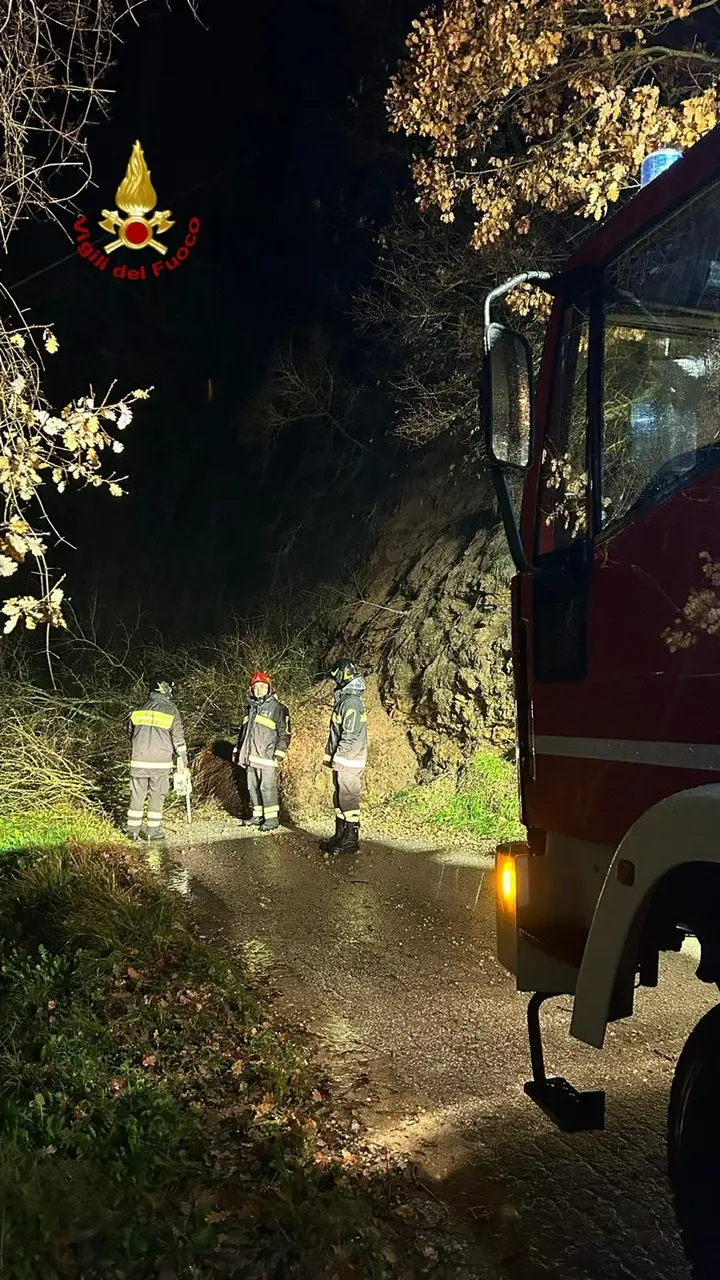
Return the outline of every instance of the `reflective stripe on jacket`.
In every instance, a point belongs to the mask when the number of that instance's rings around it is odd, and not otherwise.
[[[361,677],[357,677],[341,689],[336,690],[324,760],[325,764],[335,768],[363,769],[366,763],[368,746],[367,717],[364,702],[365,682]]]
[[[175,704],[167,697],[159,693],[153,693],[143,707],[133,711],[130,716],[130,730],[132,742],[131,769],[138,771],[145,770],[172,770],[174,754],[186,756],[187,751],[181,718]]]
[[[241,767],[275,768],[286,756],[291,741],[291,723],[288,708],[278,700],[274,693],[270,692],[261,701],[250,696],[247,701],[245,715],[238,739],[237,762]]]

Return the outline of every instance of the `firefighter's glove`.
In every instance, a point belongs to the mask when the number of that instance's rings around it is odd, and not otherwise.
[[[173,776],[173,788],[178,795],[184,796],[192,791],[192,782],[186,754],[182,753],[177,755],[175,770]]]
[[[278,769],[282,767],[285,761],[285,754],[279,754],[275,753],[274,758],[275,764]]]

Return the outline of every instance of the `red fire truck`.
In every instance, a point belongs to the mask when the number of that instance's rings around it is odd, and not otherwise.
[[[609,1022],[632,1015],[636,985],[657,986],[660,952],[679,950],[688,934],[700,941],[699,981],[720,986],[720,132],[718,128],[646,187],[581,246],[562,271],[552,277],[530,272],[494,290],[486,302],[486,356],[482,375],[483,415],[498,499],[516,568],[512,591],[519,781],[527,842],[500,847],[496,860],[498,957],[531,999],[527,1010],[533,1078],[525,1090],[565,1131],[603,1127],[604,1093],[580,1091],[544,1070],[539,1014],[541,1003],[553,995],[574,996],[571,1036],[601,1049]],[[669,1110],[669,1168],[684,1244],[698,1280],[720,1277],[720,1004],[695,1027],[677,1063]],[[508,291],[530,280],[554,298],[536,388],[528,342],[493,317]],[[515,478],[523,478],[520,518],[516,518]]]

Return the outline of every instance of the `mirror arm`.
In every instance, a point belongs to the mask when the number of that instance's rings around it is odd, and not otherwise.
[[[506,477],[502,469],[496,465],[491,465],[493,483],[504,528],[513,562],[518,572],[532,574],[533,569],[525,555]]]
[[[551,273],[543,271],[527,271],[521,273],[495,288],[486,295],[484,306],[484,327],[486,335],[491,322],[491,310],[493,302],[525,283],[536,281],[546,281],[552,278]]]
[[[552,576],[552,571],[533,565],[526,557],[519,530],[505,473],[499,466],[491,464],[492,479],[504,528],[513,562],[518,572],[527,574],[534,578],[544,578]]]

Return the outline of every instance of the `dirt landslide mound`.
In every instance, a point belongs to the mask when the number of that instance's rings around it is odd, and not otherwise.
[[[286,817],[297,824],[326,820],[332,811],[332,775],[322,762],[333,696],[331,683],[325,682],[296,702],[289,700],[293,731],[290,753],[280,773],[281,805]],[[366,699],[369,741],[369,760],[364,776],[364,797],[367,804],[376,804],[397,794],[416,782],[417,764],[405,731],[382,707],[376,677],[369,677]],[[232,743],[219,740],[201,749],[193,764],[194,787],[199,796],[216,799],[228,813],[235,817],[242,817],[245,800],[243,771],[234,767],[231,760]]]
[[[227,813],[236,818],[246,816],[245,802],[246,794],[242,772],[232,764],[232,752],[234,744],[224,739],[219,739],[199,750],[192,764],[193,787],[198,798],[215,799]]]
[[[404,720],[418,761],[430,776],[460,767],[473,753],[489,746],[504,752],[515,744],[510,628],[510,581],[513,569],[487,477],[461,465],[461,457],[444,447],[433,448],[410,474],[394,511],[385,519],[376,548],[362,575],[363,601],[354,603],[337,621],[342,647],[363,665],[378,672],[384,704],[399,721]]]

